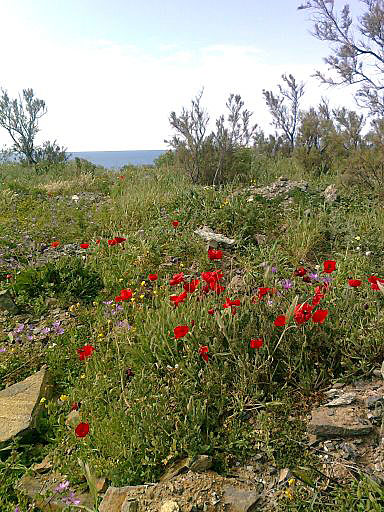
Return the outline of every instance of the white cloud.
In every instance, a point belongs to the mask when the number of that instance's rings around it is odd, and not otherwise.
[[[296,78],[307,82],[306,105],[317,103],[322,95],[330,96],[332,103],[355,107],[349,89],[336,92],[320,88],[318,81],[309,78],[317,64],[299,64],[293,60],[283,68],[268,61],[268,55],[261,49],[250,46],[218,45],[192,50],[163,45],[155,56],[134,45],[121,45],[105,40],[84,41],[63,46],[40,35],[27,24],[21,25],[16,32],[13,24],[8,23],[0,34],[0,46],[10,50],[2,55],[2,69],[0,83],[13,97],[25,87],[32,87],[37,97],[45,99],[49,113],[41,120],[39,140],[56,139],[72,151],[104,150],[155,149],[165,148],[163,141],[172,134],[167,118],[172,110],[180,111],[183,106],[189,107],[191,100],[204,85],[203,103],[213,119],[224,112],[226,99],[231,92],[241,94],[248,109],[255,112],[254,120],[268,132],[270,119],[262,97],[262,88],[275,90],[283,72],[293,73]],[[0,145],[10,143],[10,139],[4,130],[0,130]]]

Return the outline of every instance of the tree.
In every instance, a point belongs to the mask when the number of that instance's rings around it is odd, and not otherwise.
[[[278,85],[280,95],[276,95],[271,91],[262,90],[267,105],[273,118],[273,125],[278,129],[282,130],[289,143],[291,150],[294,148],[296,133],[299,117],[299,112],[300,100],[304,93],[304,84],[302,83],[298,84],[292,74],[287,77],[284,73],[282,76],[283,81],[287,84],[288,88],[284,89],[282,85]]]
[[[2,88],[2,95],[0,98],[0,126],[7,130],[13,141],[13,150],[19,154],[24,156],[28,164],[36,164],[34,141],[35,137],[39,130],[38,125],[39,120],[47,111],[44,101],[34,97],[33,89],[24,89],[22,95],[17,99],[10,99],[7,92]]]
[[[348,110],[344,107],[332,110],[338,131],[342,136],[342,142],[345,149],[356,149],[362,144],[362,133],[361,133],[365,123],[364,114],[359,115],[354,111]]]
[[[313,75],[317,77],[324,83],[333,86],[351,84],[359,84],[355,97],[358,105],[369,109],[371,115],[384,116],[384,0],[360,0],[360,4],[365,4],[366,10],[358,20],[359,24],[354,23],[350,11],[349,4],[345,4],[339,14],[335,11],[334,0],[309,0],[297,9],[310,9],[313,14],[314,31],[312,35],[322,41],[327,41],[333,45],[332,53],[323,60],[329,67],[329,71],[336,73],[336,78],[329,77],[318,71]]]
[[[250,126],[249,122],[253,113],[244,108],[244,102],[239,95],[230,94],[225,106],[229,111],[227,119],[228,127],[225,124],[225,116],[221,115],[216,121],[216,132],[212,132],[211,137],[218,153],[217,164],[212,184],[215,185],[218,177],[221,182],[225,161],[232,157],[235,150],[243,147],[247,147],[252,137],[256,134],[257,124]]]
[[[192,108],[188,110],[184,108],[179,116],[172,112],[169,119],[171,126],[178,132],[170,141],[166,141],[175,151],[176,158],[189,175],[193,183],[204,182],[215,185],[224,181],[224,172],[232,168],[232,156],[239,149],[247,146],[256,131],[256,125],[250,127],[250,119],[253,114],[246,109],[240,95],[230,94],[226,104],[228,111],[227,119],[223,114],[216,121],[216,130],[207,134],[209,116],[200,104],[203,90],[192,101]]]
[[[171,112],[169,119],[171,126],[175,129],[178,134],[173,137],[170,141],[163,141],[168,144],[176,150],[182,155],[183,163],[193,183],[198,182],[201,176],[202,171],[205,136],[209,120],[208,113],[201,107],[201,101],[203,88],[192,101],[192,107],[190,111],[183,107],[181,115],[177,116],[175,112]]]

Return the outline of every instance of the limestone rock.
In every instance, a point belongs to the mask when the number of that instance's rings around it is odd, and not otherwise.
[[[331,184],[324,190],[323,195],[326,202],[331,203],[335,202],[338,198],[338,194],[336,186],[333,184]]]
[[[356,399],[356,394],[354,393],[346,393],[341,396],[332,400],[332,401],[326,404],[327,407],[333,407],[344,406],[352,404]]]
[[[223,503],[231,506],[231,511],[236,512],[253,512],[257,510],[257,505],[260,498],[260,494],[254,491],[240,489],[230,485],[226,485],[224,489]]]
[[[215,244],[225,244],[230,246],[234,244],[235,240],[218,233],[214,233],[209,227],[205,226],[203,228],[197,229],[193,232],[203,238],[206,242],[210,243],[210,244],[213,248]]]
[[[344,407],[336,408],[320,407],[312,411],[312,418],[308,426],[308,431],[311,433],[321,437],[342,437],[366,435],[372,432],[373,428],[372,424],[365,418],[358,416],[356,410],[352,407]]]
[[[9,440],[18,434],[22,433],[28,429],[34,427],[41,408],[40,398],[49,396],[51,389],[49,382],[49,375],[45,366],[40,371],[22,381],[0,391],[0,443],[5,442]]]
[[[134,503],[140,495],[144,494],[147,489],[148,485],[141,485],[137,486],[126,486],[120,488],[109,486],[99,507],[99,512],[135,512]]]
[[[200,455],[190,464],[189,469],[197,473],[201,473],[205,471],[206,471],[212,467],[212,457],[207,455]]]
[[[161,507],[160,512],[179,512],[180,510],[179,505],[174,501],[166,501]]]

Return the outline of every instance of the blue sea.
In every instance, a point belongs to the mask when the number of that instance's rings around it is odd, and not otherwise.
[[[70,159],[74,159],[76,157],[83,158],[97,165],[100,165],[108,169],[119,169],[126,164],[141,165],[152,165],[157,157],[166,152],[165,150],[133,150],[131,151],[101,151],[79,152],[67,152],[71,155]]]

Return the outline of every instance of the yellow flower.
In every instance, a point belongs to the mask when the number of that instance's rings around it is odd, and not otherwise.
[[[98,337],[102,337],[105,335],[103,333],[99,333],[98,336]]]
[[[145,295],[143,294],[142,293],[139,297],[140,299],[144,298]]]
[[[43,396],[40,401],[40,404],[43,404],[46,400],[45,396],[44,398]]]
[[[182,267],[183,269],[184,265],[183,263],[182,263],[180,263],[180,267]]]
[[[93,304],[93,306],[97,306],[97,302],[94,301]]]
[[[68,396],[64,394],[63,393],[60,397],[61,402],[62,401],[64,401],[68,400]]]
[[[83,379],[87,376],[85,374],[81,374],[80,377],[82,379]]]
[[[70,312],[74,312],[76,308],[76,306],[75,305],[71,305],[69,308],[69,310]]]
[[[159,294],[158,293],[157,290],[154,290],[153,293],[155,295]]]
[[[356,236],[355,238],[356,240],[360,240],[361,239],[360,236]]]
[[[132,303],[133,302],[135,301],[135,297],[133,297],[130,299]]]
[[[285,495],[289,498],[287,499],[293,500],[294,498],[292,490],[289,488],[285,490]]]
[[[146,282],[144,281],[142,281],[141,284],[141,286],[145,286]]]
[[[288,482],[289,486],[293,486],[295,483],[295,479],[293,478],[289,479]]]
[[[122,282],[124,279],[123,278],[119,278],[119,282]]]

